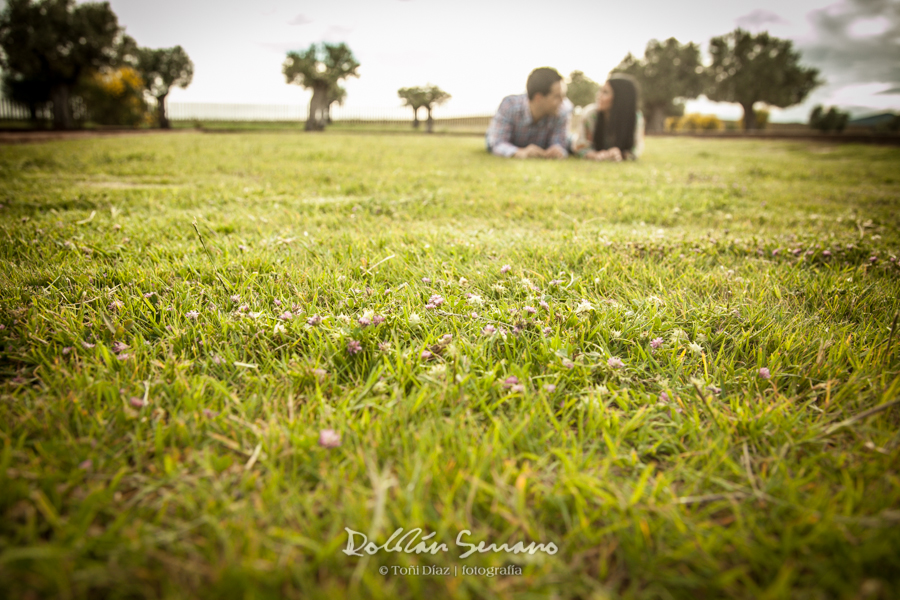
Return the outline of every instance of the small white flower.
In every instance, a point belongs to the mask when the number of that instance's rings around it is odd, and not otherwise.
[[[703,349],[701,345],[693,342],[689,344],[689,349],[695,354],[699,354],[701,353]]]
[[[468,303],[475,306],[481,306],[485,303],[482,297],[476,294],[471,294],[468,299]]]
[[[622,332],[617,330],[611,330],[611,337],[616,338],[621,338],[622,334]]]
[[[506,290],[505,286],[499,283],[492,285],[492,289],[498,293],[502,293],[506,292]]]
[[[286,331],[284,325],[280,323],[277,323],[274,327],[273,333],[277,334],[283,333]]]
[[[362,318],[367,319],[370,321],[374,318],[374,310],[370,309],[365,309],[367,310],[364,310],[361,316]]]
[[[429,369],[428,374],[430,376],[438,378],[443,377],[446,373],[447,368],[445,363],[439,363]]]
[[[598,407],[601,406],[601,400],[596,396],[582,397],[578,406],[581,409],[587,409],[592,406]]]
[[[587,299],[582,299],[578,306],[576,307],[575,312],[576,314],[580,314],[593,311],[596,309]]]
[[[420,316],[414,312],[409,315],[408,321],[410,326],[416,327],[420,326],[422,321]]]
[[[336,317],[341,323],[346,324],[350,324],[351,320],[350,316],[343,314],[341,314]]]

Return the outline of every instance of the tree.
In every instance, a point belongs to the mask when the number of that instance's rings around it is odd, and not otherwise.
[[[328,124],[332,124],[331,110],[331,106],[336,103],[340,106],[342,106],[347,94],[346,89],[339,85],[335,85],[328,91],[327,98],[327,107],[326,120]]]
[[[419,126],[418,114],[418,110],[425,105],[425,90],[421,87],[411,87],[409,88],[402,88],[398,90],[398,96],[404,101],[404,105],[411,107],[414,113],[414,117],[412,127],[417,130]]]
[[[601,86],[600,84],[586,77],[584,73],[576,70],[571,73],[569,77],[569,83],[567,87],[567,96],[574,106],[583,107],[595,102],[597,93]]]
[[[118,46],[123,40],[123,33],[108,3],[86,3],[76,5],[75,0],[9,0],[0,15],[0,66],[19,81],[43,81],[49,86],[53,109],[55,127],[65,129],[72,127],[70,99],[72,90],[84,73],[114,66],[119,57]]]
[[[433,120],[432,113],[433,107],[438,106],[442,104],[451,98],[450,94],[442,90],[437,86],[429,84],[423,90],[423,106],[427,112],[426,129],[428,133],[433,133]]]
[[[145,88],[157,101],[158,124],[160,128],[165,129],[171,128],[166,112],[165,103],[167,96],[173,87],[186,88],[191,83],[193,75],[193,63],[183,48],[179,45],[171,48],[162,48],[156,49],[142,48],[137,51],[137,70],[143,79]]]
[[[680,116],[684,114],[684,99],[695,98],[704,91],[704,69],[701,63],[700,48],[695,43],[682,44],[674,37],[661,42],[654,39],[647,44],[643,59],[638,59],[629,53],[613,71],[633,76],[641,86],[642,110],[647,120],[647,131],[663,131],[665,127],[665,119],[669,116]]]
[[[826,113],[822,105],[817,105],[811,112],[809,122],[809,127],[825,132],[833,131],[842,132],[846,126],[849,119],[849,113],[843,112],[832,106]]]
[[[818,79],[819,71],[814,68],[806,68],[799,65],[800,53],[794,50],[791,41],[778,39],[765,32],[754,35],[739,28],[728,34],[713,38],[710,42],[710,53],[713,61],[708,70],[710,76],[706,95],[712,101],[736,102],[742,105],[744,128],[748,130],[757,128],[753,104],[760,102],[783,108],[802,102],[813,89],[823,82]]]
[[[340,81],[350,77],[358,77],[359,64],[346,44],[330,44],[326,42],[319,45],[313,44],[305,51],[290,51],[283,65],[283,73],[288,84],[297,84],[313,91],[309,109],[309,113],[305,128],[308,131],[324,131],[329,105],[328,98],[330,90],[337,86]]]
[[[2,86],[3,95],[10,100],[28,108],[32,122],[36,122],[38,108],[50,102],[51,98],[51,85],[47,80],[41,77],[26,78],[18,73],[3,73]]]
[[[900,131],[900,115],[895,115],[891,120],[884,124],[882,128],[887,131],[892,132],[896,132]]]

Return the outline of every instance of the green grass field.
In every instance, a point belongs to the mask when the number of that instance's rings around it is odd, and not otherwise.
[[[488,156],[479,138],[331,134],[183,134],[0,147],[0,594],[12,598],[809,598],[897,598],[900,592],[900,338],[896,331],[900,296],[900,149],[848,145],[651,138],[640,163],[518,162]],[[398,528],[447,546],[432,554],[379,551],[346,556],[349,528],[381,547]],[[470,544],[545,544],[531,552],[468,552]],[[401,575],[394,567],[449,566],[450,575]],[[521,568],[521,574],[463,573],[464,568]]]

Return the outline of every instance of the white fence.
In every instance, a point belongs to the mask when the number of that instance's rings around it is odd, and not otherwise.
[[[308,114],[308,106],[299,104],[280,105],[274,104],[243,104],[167,102],[167,115],[170,121],[229,122],[304,122]],[[354,108],[332,106],[331,119],[335,122],[380,124],[411,123],[414,117],[410,107]],[[491,115],[443,115],[444,111],[439,108],[432,112],[436,122],[445,125],[465,127],[486,127]],[[31,116],[29,108],[0,97],[0,121],[28,121]],[[41,121],[52,120],[52,104],[47,103],[37,108],[37,119]],[[81,100],[76,98],[73,114],[77,119],[90,120]],[[424,122],[427,114],[424,109],[419,109],[419,120]],[[148,110],[156,112],[155,102],[151,100],[148,104]]]
[[[288,105],[201,103],[191,103],[171,102],[166,104],[169,120],[178,121],[306,121],[308,113],[308,106],[297,104]],[[344,107],[335,105],[331,109],[331,120],[338,122],[411,122],[413,118],[412,109],[406,106],[375,108]],[[439,120],[482,119],[486,115],[444,115],[442,110],[438,109],[433,112],[434,119]],[[424,109],[419,109],[419,119],[424,120],[427,114]]]

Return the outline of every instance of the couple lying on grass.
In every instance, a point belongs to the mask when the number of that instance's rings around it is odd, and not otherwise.
[[[486,136],[486,149],[498,156],[520,158],[565,158],[571,153],[589,160],[618,162],[639,157],[643,147],[643,117],[637,109],[638,89],[635,81],[626,75],[612,75],[597,93],[596,103],[585,107],[580,122],[571,136],[568,132],[572,108],[566,99],[565,81],[555,69],[544,67],[533,70],[526,83],[527,94],[506,96],[489,126]]]

